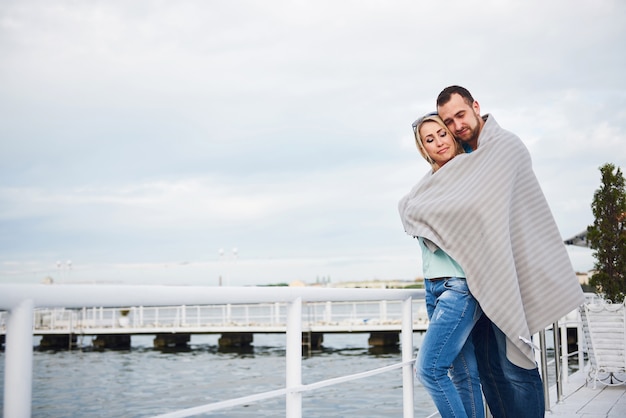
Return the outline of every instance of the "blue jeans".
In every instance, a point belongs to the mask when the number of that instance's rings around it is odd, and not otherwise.
[[[473,340],[484,394],[491,413],[494,418],[543,418],[545,414],[544,396],[542,383],[538,368],[530,369],[524,369],[510,362],[506,356],[506,336],[483,314],[474,327]]]
[[[449,278],[440,280],[425,280],[426,306],[430,322],[419,351],[416,363],[416,374],[430,395],[442,417],[465,417],[480,418],[484,417],[484,408],[474,348],[470,335],[476,322],[482,314],[480,307],[469,291],[466,281],[460,278]]]

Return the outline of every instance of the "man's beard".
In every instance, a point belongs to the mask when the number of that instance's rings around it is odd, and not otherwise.
[[[476,121],[476,125],[472,128],[471,126],[467,128],[469,130],[470,134],[469,138],[465,139],[457,138],[467,143],[477,142],[478,138],[480,134],[480,122],[479,118],[480,117],[475,114],[474,115]]]

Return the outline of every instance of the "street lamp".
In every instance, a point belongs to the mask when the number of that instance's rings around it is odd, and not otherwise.
[[[223,263],[224,251],[221,247],[218,251],[219,258],[220,262],[219,264],[220,266],[219,285],[221,288],[222,284],[222,277]]]
[[[56,263],[58,274],[59,272],[59,277],[62,283],[64,280],[62,279],[67,278],[69,278],[69,270],[70,272],[72,265],[72,261],[67,259],[66,263],[62,263],[61,261],[57,261]],[[67,268],[67,272],[65,275],[64,272],[65,266]]]

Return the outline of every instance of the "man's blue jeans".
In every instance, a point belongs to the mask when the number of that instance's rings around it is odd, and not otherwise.
[[[538,369],[524,369],[510,362],[506,356],[506,336],[483,314],[474,327],[473,338],[480,376],[484,394],[491,413],[494,418],[543,418],[545,414],[544,396],[541,378]]]
[[[465,279],[457,278],[448,278],[439,280],[425,280],[426,306],[430,322],[419,351],[416,363],[416,374],[430,395],[442,417],[465,417],[480,418],[484,417],[484,407],[473,344],[470,335],[475,324],[482,312],[477,302],[470,293]]]

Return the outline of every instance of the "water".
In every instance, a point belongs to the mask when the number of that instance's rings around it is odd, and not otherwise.
[[[285,334],[255,334],[252,349],[245,351],[220,351],[217,342],[219,335],[193,335],[188,349],[172,351],[153,348],[152,336],[132,336],[132,349],[119,351],[109,350],[97,351],[90,348],[90,341],[84,340],[82,349],[55,351],[34,351],[32,417],[147,417],[224,400],[285,387]],[[390,372],[304,393],[302,403],[304,417],[402,417],[402,371],[398,369]],[[402,361],[399,349],[379,350],[368,345],[369,334],[360,334],[324,334],[324,348],[303,359],[302,379],[304,384],[390,365]],[[242,406],[225,409],[203,416],[236,418],[285,416],[285,397],[279,397]],[[437,410],[419,383],[415,382],[414,398],[416,418],[428,416]],[[0,401],[4,401],[4,352],[0,352]],[[418,347],[422,334],[414,333],[414,347]]]

